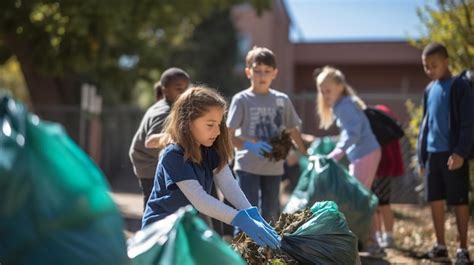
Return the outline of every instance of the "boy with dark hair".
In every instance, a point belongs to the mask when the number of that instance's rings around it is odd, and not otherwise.
[[[190,82],[190,77],[183,69],[172,67],[163,72],[159,81],[154,86],[156,101],[153,105],[148,108],[133,138],[129,151],[129,156],[132,163],[134,172],[138,179],[143,195],[144,211],[153,186],[155,173],[158,161],[159,149],[158,151],[156,141],[163,127],[165,120],[169,113],[172,105],[180,95],[187,89]]]
[[[263,152],[270,152],[272,148],[269,144],[270,137],[281,135],[282,130],[287,130],[299,149],[303,154],[307,154],[298,127],[301,122],[288,96],[269,87],[278,73],[275,56],[268,48],[255,47],[247,53],[245,73],[251,84],[249,88],[238,93],[232,99],[227,120],[227,124],[234,145],[237,149],[234,168],[238,177],[239,184],[252,205],[260,206],[264,218],[269,221],[276,221],[279,215],[279,188],[284,169],[284,160],[272,161],[263,157]],[[235,136],[237,129],[240,134]]]
[[[470,260],[467,243],[469,215],[468,199],[469,185],[469,172],[468,159],[474,157],[474,123],[473,119],[474,107],[474,93],[466,81],[459,77],[452,77],[449,67],[449,60],[448,53],[445,47],[438,43],[431,43],[424,48],[422,55],[422,60],[425,73],[429,76],[432,81],[426,88],[424,96],[424,115],[420,130],[419,139],[417,149],[419,157],[421,172],[426,172],[426,195],[431,207],[433,222],[437,240],[437,244],[427,253],[427,257],[434,261],[450,262],[445,242],[444,227],[444,202],[454,207],[460,244],[456,254],[456,264],[470,264]]]

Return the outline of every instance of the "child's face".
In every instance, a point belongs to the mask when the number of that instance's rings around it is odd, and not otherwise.
[[[255,63],[249,68],[245,68],[246,75],[249,80],[251,81],[253,88],[258,89],[266,89],[270,88],[271,82],[276,78],[278,71],[276,68],[263,64],[255,64]]]
[[[191,122],[191,130],[193,137],[199,145],[202,145],[208,147],[212,146],[214,142],[220,134],[220,125],[223,121],[224,110],[219,107],[210,107],[206,113],[202,116]]]
[[[344,90],[344,86],[332,80],[328,79],[325,79],[319,86],[319,93],[321,93],[321,95],[325,103],[330,107],[332,107],[337,101],[341,96]]]
[[[180,95],[187,89],[189,85],[189,81],[185,79],[178,79],[171,81],[167,86],[163,88],[163,94],[167,101],[173,103],[174,103],[179,96]]]
[[[448,58],[446,58],[438,54],[434,54],[432,55],[426,56],[422,56],[422,61],[424,69],[425,72],[428,77],[433,80],[438,80],[448,75],[449,71],[449,62]]]

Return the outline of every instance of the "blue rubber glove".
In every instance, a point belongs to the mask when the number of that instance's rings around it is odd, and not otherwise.
[[[265,228],[264,224],[251,218],[246,211],[242,208],[237,214],[232,221],[231,224],[238,227],[246,233],[250,237],[260,246],[268,246],[273,249],[275,249],[278,247],[279,243]]]
[[[271,225],[267,223],[261,215],[256,207],[252,207],[245,210],[249,216],[253,219],[258,221],[264,224],[265,228],[278,242],[279,243],[278,246],[279,248],[281,245],[281,238]]]
[[[258,156],[259,157],[263,158],[263,153],[266,152],[271,152],[272,150],[272,146],[267,143],[263,141],[258,141],[255,143],[254,143],[250,141],[245,141],[242,146],[250,152]]]

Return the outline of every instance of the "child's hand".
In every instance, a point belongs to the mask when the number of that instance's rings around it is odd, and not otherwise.
[[[327,155],[327,158],[334,159],[332,160],[338,161],[342,159],[344,157],[345,153],[342,149],[338,148],[337,148],[335,149],[331,152],[331,153]]]
[[[263,223],[251,218],[245,210],[246,209],[241,209],[233,219],[231,224],[238,227],[242,230],[260,246],[264,247],[268,246],[273,249],[278,248],[280,243],[265,227]]]
[[[453,153],[448,159],[447,163],[449,171],[450,170],[454,170],[458,169],[462,166],[464,162],[464,158],[455,153]]]
[[[161,138],[164,135],[161,133],[157,133],[159,134],[153,134],[147,137],[145,141],[145,147],[149,149],[158,148],[159,146],[159,142]]]
[[[420,166],[418,170],[419,176],[423,177],[425,174],[425,169],[424,168]]]
[[[245,210],[249,216],[253,219],[258,221],[264,224],[265,228],[278,242],[278,247],[280,247],[281,243],[281,238],[272,226],[266,222],[262,216],[260,214],[257,208],[255,207],[250,207],[252,208],[245,209]]]
[[[249,151],[250,152],[258,156],[259,157],[263,158],[263,153],[266,152],[271,152],[272,150],[272,146],[267,143],[263,141],[259,141],[255,143],[254,143],[250,141],[245,141],[243,145],[243,147]]]

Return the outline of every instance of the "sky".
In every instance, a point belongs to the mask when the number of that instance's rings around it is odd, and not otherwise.
[[[293,24],[290,33],[290,40],[293,42],[336,42],[359,41],[370,41],[405,40],[408,38],[418,38],[423,30],[423,26],[416,12],[417,8],[433,2],[432,0],[284,0]]]

